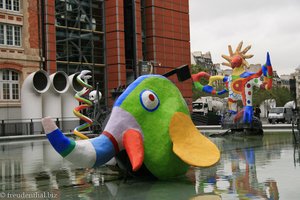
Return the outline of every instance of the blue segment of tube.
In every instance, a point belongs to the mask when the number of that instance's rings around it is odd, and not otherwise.
[[[114,146],[108,137],[102,134],[98,137],[94,138],[90,140],[92,144],[95,149],[96,153],[96,161],[94,165],[94,167],[100,166],[104,164],[110,160],[111,158],[115,156],[115,151]]]

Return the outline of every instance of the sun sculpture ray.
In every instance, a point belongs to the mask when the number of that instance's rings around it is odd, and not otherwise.
[[[235,59],[236,59],[235,63],[239,64],[239,62],[243,62],[241,64],[241,66],[248,68],[249,68],[249,63],[245,60],[253,57],[253,55],[252,54],[246,55],[247,52],[251,49],[251,45],[249,45],[244,49],[241,51],[243,43],[242,40],[237,47],[234,53],[232,50],[232,49],[231,45],[228,45],[229,56],[226,55],[222,55],[222,57],[228,62],[224,62],[221,64],[227,66],[232,67],[232,62],[233,64]]]

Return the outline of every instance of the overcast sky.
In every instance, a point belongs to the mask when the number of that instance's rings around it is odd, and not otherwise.
[[[273,69],[277,71],[279,75],[293,73],[300,64],[300,0],[221,0],[189,0],[190,8],[190,33],[191,51],[200,51],[204,52],[211,51],[213,63],[220,63],[225,61],[221,56],[221,54],[229,55],[227,46],[231,44],[234,50],[240,41],[244,42],[243,48],[251,43],[252,47],[247,53],[254,54],[254,57],[247,60],[250,64],[265,63],[266,52],[269,50]]]

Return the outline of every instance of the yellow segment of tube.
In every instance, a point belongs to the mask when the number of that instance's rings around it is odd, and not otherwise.
[[[85,135],[76,130],[72,131],[74,132],[74,134],[82,139],[90,139]]]
[[[212,86],[213,82],[220,80],[223,80],[224,78],[224,76],[217,75],[219,76],[212,76],[209,78],[209,82],[208,85],[211,86]]]

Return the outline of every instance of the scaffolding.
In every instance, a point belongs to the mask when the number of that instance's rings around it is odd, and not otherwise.
[[[93,78],[90,83],[95,86],[98,82],[100,91],[105,95],[105,53],[104,49],[105,45],[104,34],[104,0],[55,0],[55,7],[56,31],[56,49],[57,71],[65,71],[68,75],[83,70],[91,70]]]

